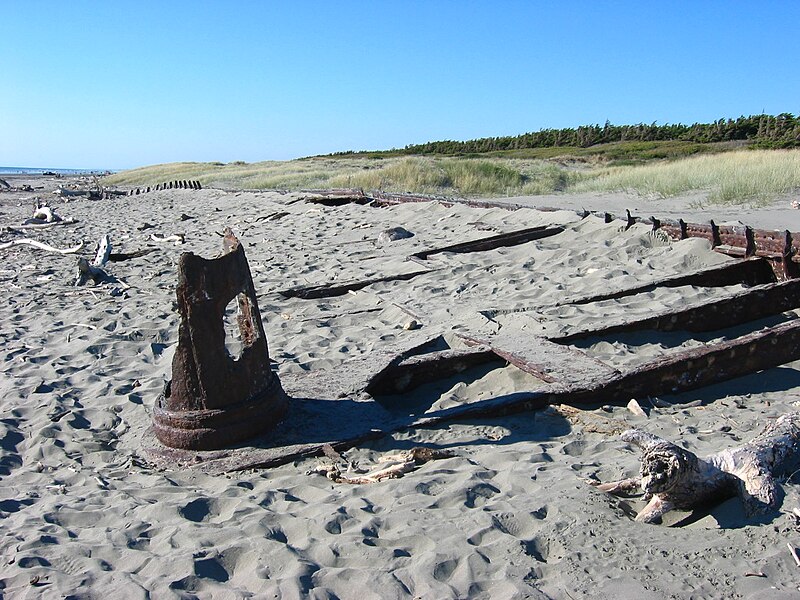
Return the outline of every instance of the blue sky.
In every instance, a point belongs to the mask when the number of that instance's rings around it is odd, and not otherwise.
[[[800,112],[799,40],[800,2],[705,2],[387,1],[357,2],[177,1],[78,1],[0,0],[0,165],[114,169],[177,161],[281,160],[342,150],[383,149],[434,140],[513,135],[545,128],[595,123],[706,122],[718,118],[762,113]]]

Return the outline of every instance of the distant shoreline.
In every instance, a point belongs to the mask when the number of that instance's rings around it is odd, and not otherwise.
[[[19,167],[8,167],[0,166],[0,175],[44,175],[48,174],[71,175],[89,175],[94,174],[98,175],[114,173],[117,170],[105,169],[82,169],[60,168]]]

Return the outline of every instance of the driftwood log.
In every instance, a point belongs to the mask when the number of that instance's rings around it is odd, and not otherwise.
[[[63,219],[58,215],[47,205],[36,205],[31,222],[31,223],[35,224],[59,222]],[[26,220],[25,224],[29,224]]]
[[[73,247],[64,249],[60,249],[39,241],[25,238],[23,239],[14,240],[4,243],[0,243],[0,251],[21,245],[29,245],[45,251],[63,254],[73,254],[79,252],[83,247],[83,241]]]
[[[157,234],[151,234],[151,240],[158,242],[167,242],[172,241],[177,246],[183,244],[185,241],[185,234],[174,234],[170,236],[165,236]]]
[[[322,474],[335,483],[355,484],[353,485],[376,483],[388,479],[400,478],[406,473],[413,471],[416,467],[432,460],[438,460],[455,456],[454,451],[419,447],[382,457],[377,461],[385,466],[369,472],[360,472],[355,474],[343,473],[340,465],[345,459],[328,445],[323,448],[323,453],[334,463],[320,464],[310,470],[307,474]],[[354,466],[349,462],[346,467],[350,469]]]
[[[95,256],[91,263],[85,258],[82,257],[78,259],[75,286],[81,286],[91,279],[96,284],[101,283],[109,279],[108,275],[102,268],[109,259],[112,247],[108,235],[103,235],[98,242]]]
[[[800,461],[800,411],[783,416],[768,424],[764,431],[743,446],[725,450],[702,458],[660,437],[635,429],[625,431],[621,436],[623,440],[636,446],[642,451],[640,477],[605,483],[591,483],[602,491],[615,494],[629,493],[641,489],[649,503],[637,514],[636,521],[648,523],[660,523],[663,515],[674,509],[691,509],[737,496],[741,498],[747,515],[751,517],[770,513],[778,509],[784,495],[778,478],[796,470]]]

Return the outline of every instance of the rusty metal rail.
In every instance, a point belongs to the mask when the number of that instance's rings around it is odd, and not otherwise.
[[[663,231],[672,239],[679,240],[694,237],[708,240],[716,251],[732,256],[739,257],[759,256],[769,260],[779,280],[797,277],[800,273],[800,233],[773,231],[752,228],[746,225],[738,226],[718,225],[711,221],[708,225],[687,223],[682,220],[677,221],[661,221],[657,219],[650,219],[653,228]]]

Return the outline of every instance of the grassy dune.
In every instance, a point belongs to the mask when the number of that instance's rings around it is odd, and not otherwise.
[[[282,162],[241,163],[175,163],[139,168],[109,176],[105,181],[110,185],[150,185],[180,179],[198,179],[203,185],[233,189],[298,189],[351,187],[373,190],[426,193],[457,196],[481,196],[532,195],[561,192],[622,191],[665,198],[696,190],[708,191],[710,202],[763,204],[778,196],[800,190],[800,150],[739,150],[710,154],[705,153],[671,160],[655,159],[643,164],[615,166],[599,166],[585,163],[578,169],[561,165],[574,157],[560,157],[547,160],[528,158],[489,157],[483,158],[417,156],[380,158],[352,157],[321,157]]]
[[[105,182],[110,185],[150,185],[180,179],[196,179],[206,186],[240,189],[302,189],[346,187],[462,196],[524,194],[540,194],[564,190],[578,178],[577,174],[548,161],[511,159],[474,159],[415,157],[398,157],[385,159],[347,158],[313,158],[282,162],[240,163],[173,163],[140,168],[122,172],[108,177]]]
[[[741,203],[764,204],[779,195],[787,194],[800,189],[800,150],[743,150],[721,154],[703,155],[670,162],[657,162],[640,166],[603,168],[572,187],[572,191],[628,191],[644,195],[653,195],[666,198],[694,190],[709,191],[708,201],[714,203]]]

